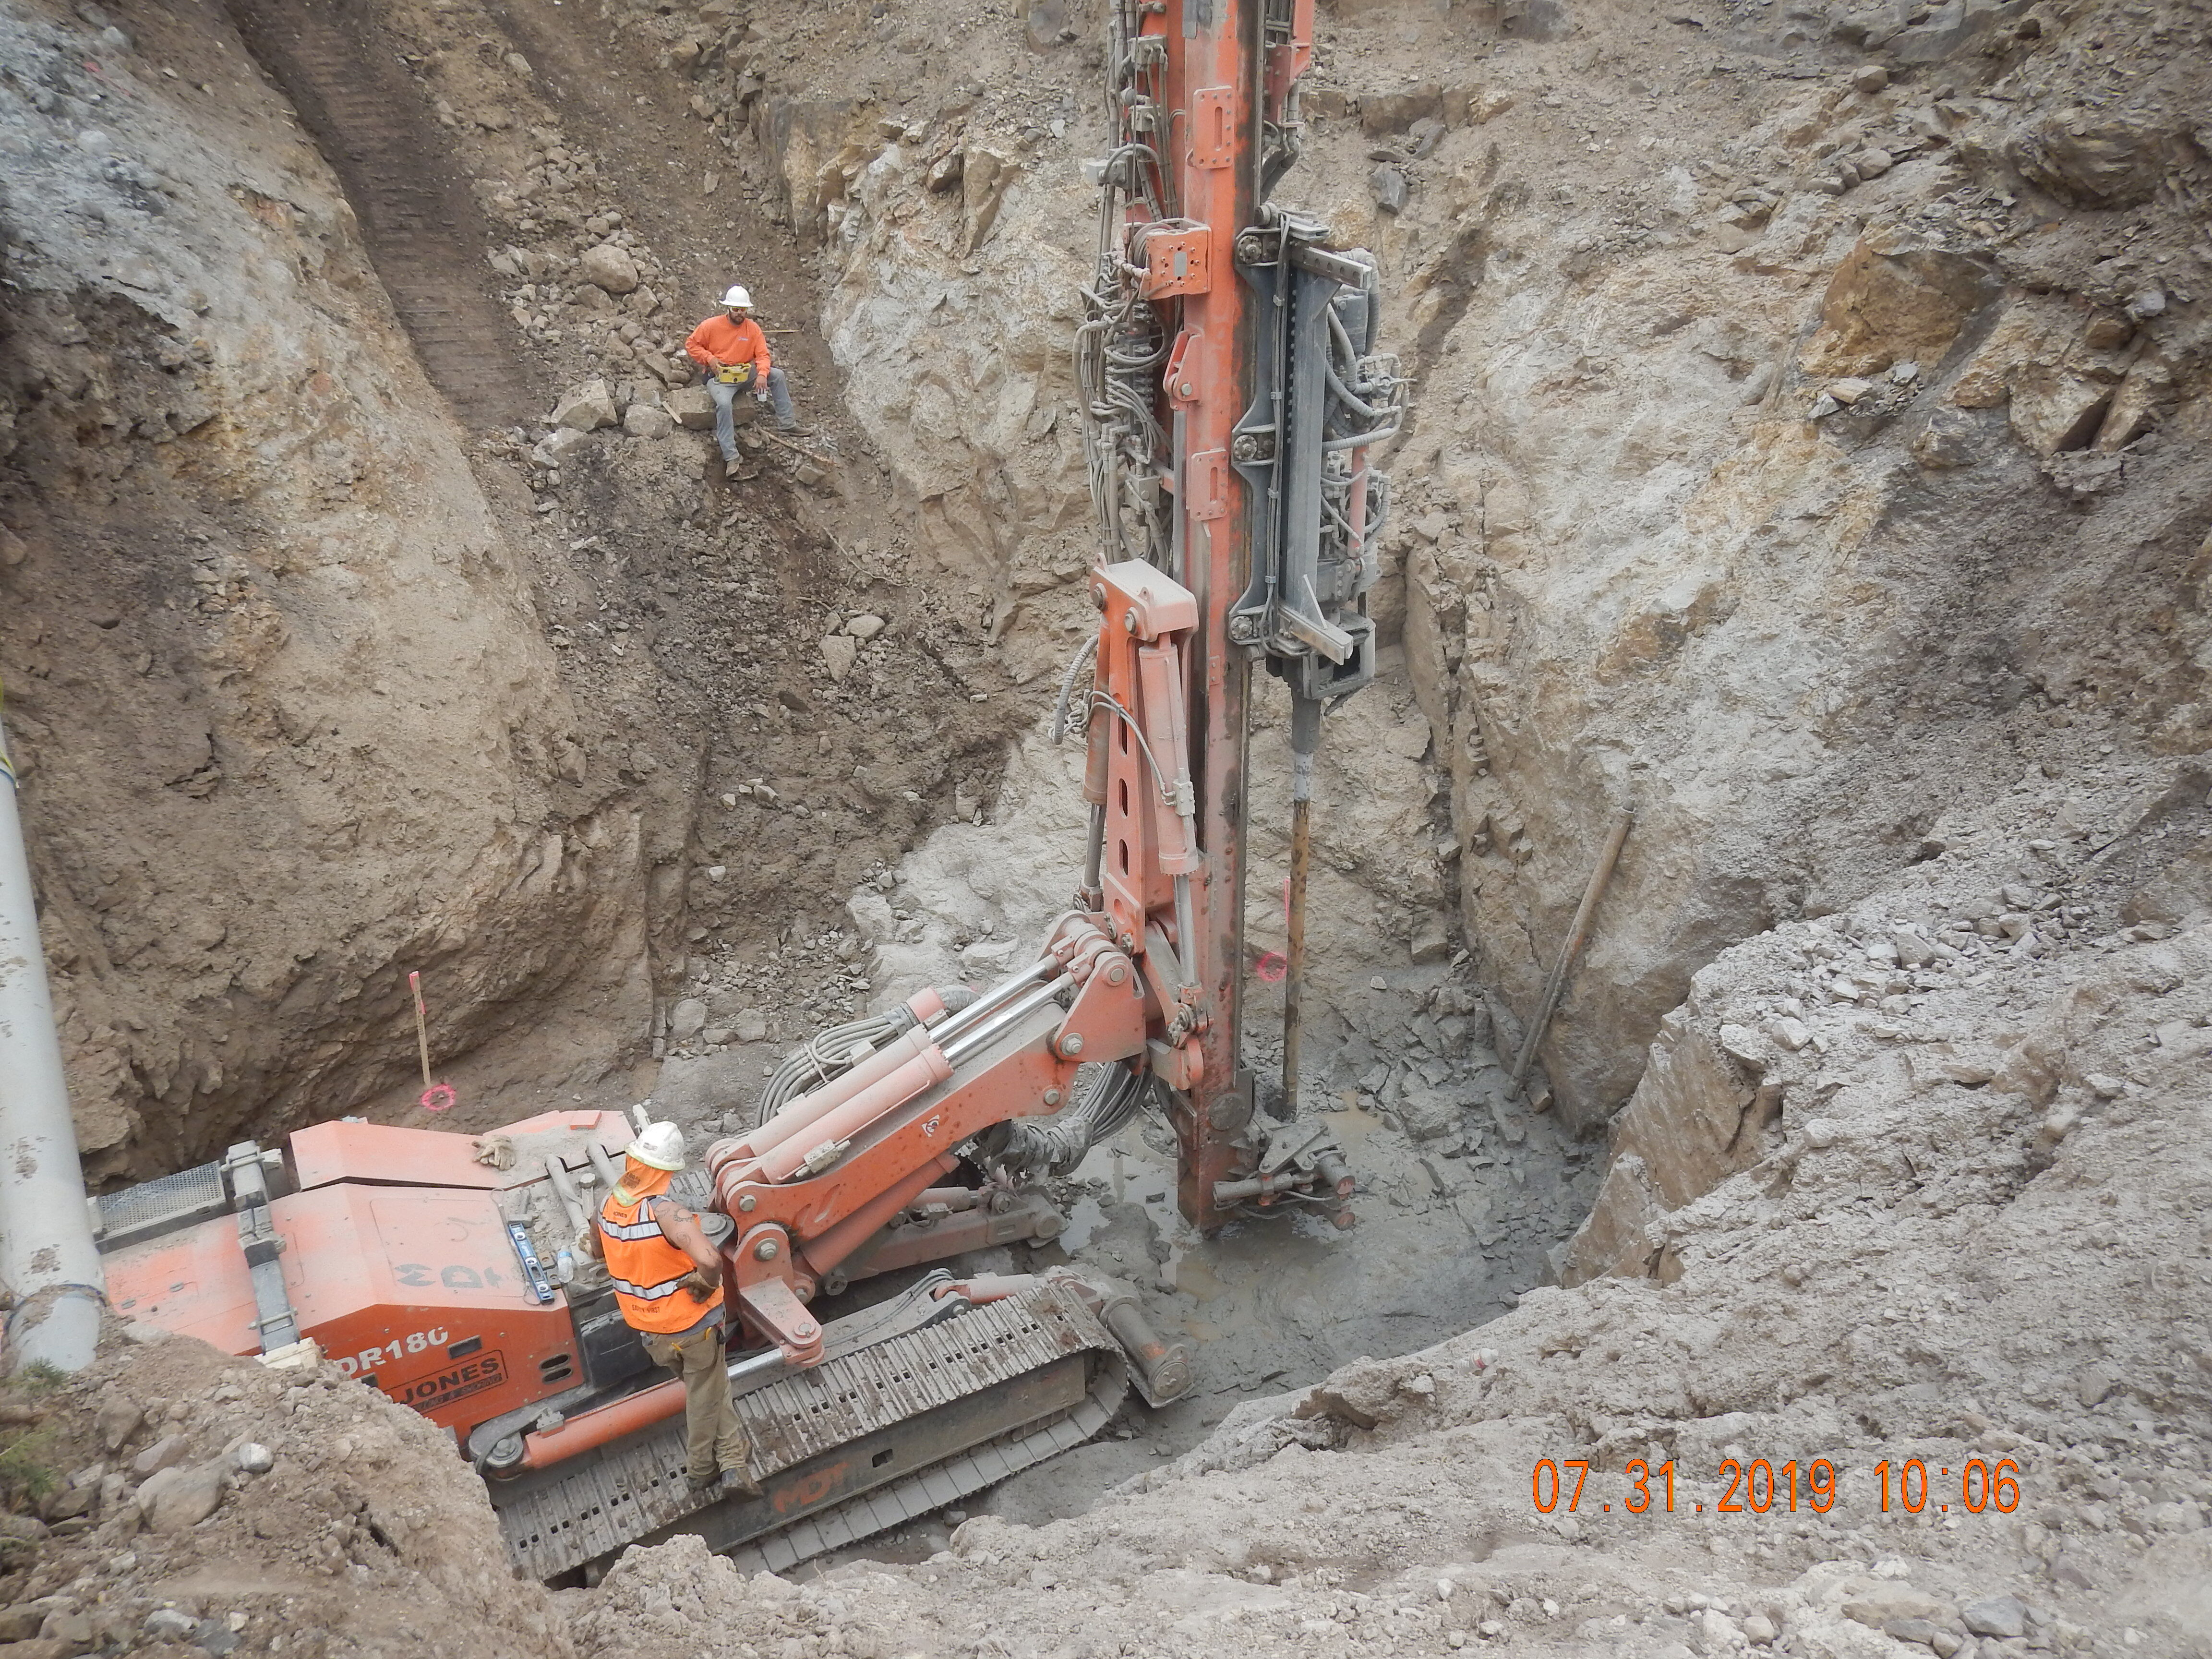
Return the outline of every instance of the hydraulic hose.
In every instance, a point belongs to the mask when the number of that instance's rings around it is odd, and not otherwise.
[[[1087,660],[1095,661],[1098,647],[1095,636],[1088,636],[1079,643],[1061,678],[1050,729],[1050,739],[1056,747],[1066,735],[1083,735],[1087,728],[1090,711],[1088,697],[1084,702],[1081,720],[1074,719],[1073,700],[1076,682]]]
[[[884,1012],[841,1024],[819,1033],[784,1058],[756,1103],[748,1128],[758,1127],[794,1099],[840,1075],[854,1063],[856,1050],[874,1051],[919,1023],[911,1011],[902,1006]]]
[[[854,1064],[921,1023],[910,1006],[902,1006],[824,1030],[785,1057],[751,1109],[750,1119],[738,1126],[740,1133],[759,1127],[793,1101],[819,1088],[849,1070]],[[962,1023],[961,1015],[975,1000],[975,993],[963,986],[938,988],[934,996],[951,1018],[943,1026],[933,1028],[940,1038]]]
[[[1375,424],[1390,417],[1387,411],[1376,409],[1351,392],[1338,373],[1333,356],[1324,353],[1322,363],[1328,385],[1334,394],[1363,420]],[[1355,357],[1348,333],[1332,306],[1327,316],[1333,337],[1349,361]]]
[[[1047,1118],[1011,1120],[986,1133],[978,1144],[986,1162],[1002,1165],[1018,1174],[1063,1176],[1073,1170],[1093,1146],[1109,1139],[1136,1116],[1150,1080],[1118,1062],[1079,1067],[1074,1101],[1060,1112]]]

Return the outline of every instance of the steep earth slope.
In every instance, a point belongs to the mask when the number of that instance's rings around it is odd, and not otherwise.
[[[404,967],[443,979],[441,1047],[483,1040],[527,1005],[564,1007],[586,1057],[610,1047],[594,1019],[642,1024],[648,1004],[639,927],[644,866],[636,819],[587,781],[604,728],[570,702],[538,624],[531,581],[368,264],[346,200],[216,14],[150,12],[127,33],[94,8],[63,21],[20,6],[7,11],[0,137],[7,147],[3,543],[9,728],[20,763],[81,1138],[94,1177],[204,1157],[242,1131],[350,1107],[385,1085],[408,1050]]]
[[[749,458],[732,495],[701,478],[705,443],[666,401],[683,380],[664,354],[728,277],[728,250],[690,237],[644,142],[605,167],[556,124],[618,95],[574,64],[541,77],[481,13],[465,62],[506,100],[483,125],[463,124],[419,70],[417,18],[347,6],[10,10],[0,137],[9,156],[0,616],[12,730],[81,1134],[95,1180],[181,1164],[305,1119],[416,1111],[406,974],[423,972],[438,1072],[489,1123],[574,1092],[628,1101],[649,1087],[672,1006],[711,962],[779,962],[779,1036],[851,1005],[848,975],[808,945],[858,881],[994,775],[1012,708],[975,629],[902,579],[894,528],[834,454]],[[834,412],[835,380],[802,326],[792,362],[803,400]],[[749,271],[786,308],[796,278],[755,248]],[[575,276],[580,250],[632,262],[606,289]],[[567,42],[557,15],[523,36],[554,70]],[[817,453],[840,444],[834,418],[816,428]]]

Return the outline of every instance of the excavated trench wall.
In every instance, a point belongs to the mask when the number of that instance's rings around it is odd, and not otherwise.
[[[0,15],[7,277],[0,380],[0,646],[79,1135],[94,1179],[190,1163],[238,1134],[350,1109],[405,1073],[405,968],[428,969],[439,996],[441,1050],[473,1046],[551,1010],[642,1025],[649,1000],[640,937],[641,820],[588,765],[596,720],[570,701],[538,623],[529,569],[471,470],[465,435],[428,384],[364,253],[355,213],[218,13],[153,8],[116,22],[17,6]]]
[[[0,651],[81,1139],[95,1182],[153,1174],[334,1113],[418,1114],[406,974],[424,974],[436,1070],[462,1093],[455,1127],[487,1126],[578,1095],[620,1104],[649,1091],[675,1004],[717,963],[780,958],[784,940],[817,936],[856,884],[988,781],[1020,714],[970,627],[900,577],[897,532],[851,477],[755,468],[734,500],[702,483],[702,437],[675,424],[668,347],[728,280],[729,246],[666,188],[681,105],[641,118],[594,19],[509,25],[480,9],[315,6],[9,8],[0,95],[7,288],[0,296]],[[828,356],[777,316],[804,288],[780,229],[747,250],[802,396],[839,446]],[[842,962],[780,962],[773,1034],[787,1041],[853,997]],[[597,376],[614,427],[566,432],[561,465],[532,459],[556,389]],[[866,611],[884,629],[849,688],[827,669],[818,640]],[[645,272],[620,299],[578,275],[596,246]],[[611,135],[596,152],[563,124]]]
[[[794,343],[817,410],[843,401],[845,476],[802,489],[763,479],[764,516],[688,503],[690,449],[617,435],[550,472],[467,455],[404,349],[349,208],[219,16],[134,19],[94,72],[62,64],[94,27],[21,13],[10,137],[38,186],[13,196],[9,566],[17,728],[46,811],[49,928],[94,1170],[173,1162],[245,1122],[404,1098],[404,968],[442,979],[441,1053],[471,1054],[494,1101],[564,1080],[626,1090],[686,993],[776,981],[809,947],[816,1013],[856,996],[851,939],[881,948],[909,922],[836,909],[942,812],[991,809],[994,761],[1083,631],[1084,495],[1066,341],[1088,249],[1098,16],[1040,5],[1014,31],[982,15],[831,16],[769,3],[745,13],[607,6],[586,38],[457,6],[332,10],[315,31],[246,18],[333,154],[366,117],[329,89],[330,39],[392,45],[421,107],[368,137],[445,148],[413,195],[358,187],[383,281],[465,410],[598,371],[623,403],[663,404],[650,359],[742,248],[790,294],[817,282],[826,347]],[[1283,191],[1382,256],[1395,340],[1418,385],[1377,614],[1392,644],[1385,684],[1337,723],[1321,819],[1328,1087],[1403,1115],[1440,1085],[1395,1061],[1416,1039],[1452,1074],[1447,1110],[1484,1112],[1607,827],[1632,810],[1638,825],[1541,1060],[1565,1128],[1590,1133],[1635,1091],[1650,1034],[1703,961],[1771,922],[1828,911],[1920,857],[1945,806],[2001,793],[2045,729],[2112,720],[2114,745],[2197,746],[2203,257],[2187,227],[2205,179],[2189,55],[2156,48],[2162,16],[1970,7],[1899,28],[1595,6],[1516,17],[1369,7],[1323,15],[1305,159]],[[436,351],[437,331],[480,301],[507,304],[536,366],[506,381]],[[607,238],[652,282],[611,309],[641,326],[596,345],[580,256]],[[1355,1018],[1366,969],[1442,969],[1415,1021]],[[458,247],[449,317],[420,281],[425,223],[459,245],[480,229],[507,244],[484,273]],[[1255,835],[1254,945],[1271,942],[1280,851],[1263,810]],[[619,97],[645,98],[671,136],[620,143]],[[1259,798],[1282,781],[1265,703],[1255,737]],[[67,548],[121,548],[81,597]],[[910,734],[927,709],[936,746],[966,761],[917,766]],[[253,182],[216,191],[205,159],[237,151]],[[2092,132],[2045,112],[2088,102],[2115,112]],[[878,656],[845,626],[891,612]],[[594,153],[556,123],[590,119],[608,138]]]

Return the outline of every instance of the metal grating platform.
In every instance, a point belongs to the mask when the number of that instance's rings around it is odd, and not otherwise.
[[[223,1164],[218,1160],[174,1173],[93,1200],[95,1236],[102,1250],[115,1249],[228,1212],[230,1205],[222,1176]]]

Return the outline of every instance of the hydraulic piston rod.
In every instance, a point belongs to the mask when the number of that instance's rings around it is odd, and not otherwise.
[[[1320,738],[1321,704],[1317,700],[1294,696],[1291,726],[1293,774],[1290,867],[1286,915],[1286,959],[1283,1066],[1284,1117],[1296,1116],[1300,1086],[1303,981],[1305,965],[1305,907],[1310,856],[1310,811],[1313,770]]]

